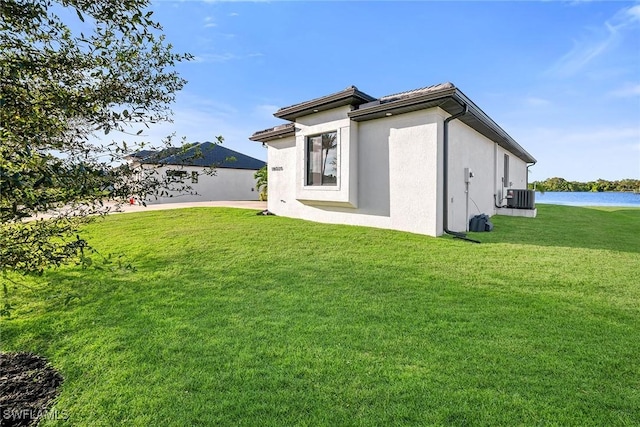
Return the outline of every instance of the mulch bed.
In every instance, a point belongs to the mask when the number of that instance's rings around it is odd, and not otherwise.
[[[40,418],[46,418],[56,414],[49,413],[49,407],[57,395],[63,380],[62,376],[42,357],[29,353],[0,353],[0,426],[35,426]]]

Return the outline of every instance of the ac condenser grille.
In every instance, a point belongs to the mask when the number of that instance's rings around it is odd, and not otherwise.
[[[535,193],[533,190],[519,189],[508,189],[507,192],[507,208],[526,209],[535,209]]]

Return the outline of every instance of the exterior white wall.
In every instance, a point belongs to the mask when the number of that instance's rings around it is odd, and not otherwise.
[[[510,155],[510,188],[519,189],[527,189],[528,179],[528,174],[527,163],[526,163],[514,155]]]
[[[496,204],[503,206],[507,204],[506,193],[508,189],[527,189],[528,179],[528,175],[527,163],[520,159],[495,143],[495,155],[496,175],[495,188]],[[507,180],[504,176],[504,156],[506,153],[509,157],[509,175]],[[506,185],[502,184],[506,181]]]
[[[274,141],[268,143],[267,157],[268,179],[268,190],[267,209],[277,215],[298,218],[302,218],[300,210],[302,205],[295,199],[296,183],[297,176],[296,167],[296,138],[292,136]]]
[[[156,198],[152,196],[145,201],[150,204],[163,203],[170,203],[199,202],[223,200],[259,200],[259,193],[256,188],[255,170],[223,168],[216,168],[214,176],[205,174],[205,168],[190,166],[163,166],[154,168],[163,178],[168,170],[185,170],[187,173],[183,180],[185,184],[193,188],[187,192],[182,194],[175,192],[172,193],[172,197],[166,196]],[[198,183],[192,183],[191,176],[192,172],[198,172]]]
[[[449,123],[449,166],[448,173],[449,177],[448,202],[448,228],[453,231],[467,231],[469,219],[475,215],[480,214],[494,215],[494,209],[494,142],[485,137],[457,119]],[[465,168],[469,168],[474,175],[467,186],[465,182]]]
[[[419,111],[379,120],[377,126],[389,126],[389,167],[390,189],[390,212],[392,228],[407,231],[434,236],[438,234],[437,226],[441,203],[438,197],[438,177],[439,173],[438,150],[438,127],[442,120],[441,116],[433,109],[431,112]]]
[[[296,124],[296,135],[268,142],[269,193],[268,198],[268,209],[277,215],[328,223],[360,225],[399,230],[434,236],[441,235],[443,226],[443,154],[443,120],[449,114],[438,108],[407,113],[358,123],[348,120],[349,106],[303,117]],[[495,195],[501,190],[504,149],[458,120],[449,123],[449,230],[466,231],[469,218],[479,213],[495,214]],[[307,136],[339,129],[340,156],[339,185],[337,189],[305,187],[305,144]],[[510,180],[515,188],[526,188],[526,163],[510,154]],[[464,180],[464,168],[470,168],[474,175],[467,189]]]
[[[277,215],[306,219],[320,222],[370,226],[395,229],[436,236],[439,204],[437,187],[438,167],[437,151],[438,147],[438,127],[443,118],[433,110],[412,113],[359,123],[350,121],[346,115],[350,108],[346,107],[306,117],[296,124],[296,136],[268,142],[269,193],[268,209]],[[312,188],[304,185],[305,169],[305,136],[340,129],[339,143],[340,179],[338,189]],[[349,204],[339,202],[349,199]]]
[[[478,214],[495,215],[497,204],[507,188],[526,188],[527,176],[527,164],[522,160],[458,120],[453,120],[449,125],[449,229],[453,231],[467,231],[469,219]],[[511,185],[503,188],[504,168],[504,154],[509,154],[509,175],[508,180]],[[464,168],[470,168],[474,175],[467,187],[464,181]]]
[[[357,137],[353,130],[357,128],[357,123],[353,122],[347,117],[347,113],[352,109],[348,106],[314,114],[300,118],[296,123],[296,149],[297,153],[296,162],[296,198],[306,204],[333,206],[357,207],[358,201],[357,182],[353,178],[357,177],[358,162],[357,157],[358,152],[357,148],[358,144]],[[337,155],[338,169],[337,186],[305,186],[306,150],[306,137],[336,130],[338,149]]]

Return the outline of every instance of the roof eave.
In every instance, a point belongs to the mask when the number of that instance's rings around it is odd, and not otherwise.
[[[467,105],[472,116],[488,129],[484,130],[478,129],[479,125],[469,124],[469,120],[465,120],[466,115],[459,119],[502,147],[516,155],[527,163],[535,163],[538,161],[521,146],[504,130],[465,95],[460,90],[456,90],[455,98],[457,102],[463,103]]]
[[[444,102],[454,94],[457,89],[445,89],[431,92],[422,95],[409,97],[390,102],[382,103],[361,109],[357,109],[348,113],[348,116],[355,121],[362,121],[380,118],[391,115],[415,111],[436,106]]]
[[[269,131],[262,131],[254,133],[249,139],[255,142],[267,142],[280,139],[291,136],[295,135],[295,127],[290,127],[285,129],[276,129]]]
[[[439,107],[451,115],[456,114],[462,111],[462,105],[467,105],[469,109],[468,114],[458,119],[509,151],[515,154],[527,163],[535,163],[536,159],[523,148],[498,125],[457,88],[447,88],[418,96],[410,97],[351,111],[347,115],[354,121],[363,121],[372,120],[394,115],[431,108]]]
[[[351,105],[356,106],[376,100],[375,98],[361,91],[354,87],[352,87],[337,93],[308,101],[288,107],[283,108],[274,113],[275,117],[287,120],[294,121],[299,117],[301,117],[318,112],[324,111],[343,106]]]

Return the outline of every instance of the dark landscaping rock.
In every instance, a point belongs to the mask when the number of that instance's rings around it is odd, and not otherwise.
[[[40,418],[50,417],[49,407],[57,395],[63,380],[62,376],[42,357],[29,353],[0,353],[0,426],[4,427],[23,426],[35,426]]]

